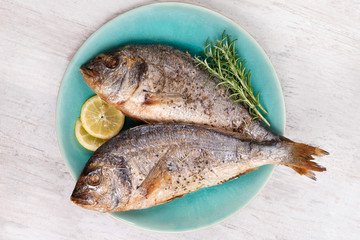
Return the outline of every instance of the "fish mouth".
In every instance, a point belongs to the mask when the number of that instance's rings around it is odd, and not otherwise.
[[[86,64],[82,66],[81,65],[80,70],[81,72],[85,79],[86,78],[93,78],[97,75],[94,72],[94,70],[87,67]]]
[[[84,207],[88,207],[96,205],[96,202],[90,197],[86,194],[79,194],[73,193],[69,199],[77,205]]]
[[[89,63],[80,67],[80,71],[87,85],[91,86],[90,87],[99,79],[100,73],[90,65],[89,67]]]

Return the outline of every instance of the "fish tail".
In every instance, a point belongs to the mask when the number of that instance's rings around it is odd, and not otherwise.
[[[316,163],[312,161],[315,158],[312,156],[322,156],[330,154],[326,151],[319,148],[300,143],[289,141],[288,144],[290,145],[291,149],[291,153],[292,157],[290,161],[286,165],[290,167],[294,170],[301,175],[304,175],[314,180],[316,180],[315,174],[313,171],[321,172],[326,171],[325,167],[321,166]]]

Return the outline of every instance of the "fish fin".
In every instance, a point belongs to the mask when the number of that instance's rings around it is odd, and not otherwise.
[[[314,160],[313,156],[321,156],[328,155],[329,153],[319,148],[300,143],[293,142],[288,140],[287,144],[289,144],[291,148],[292,161],[290,163],[284,164],[290,167],[294,170],[301,175],[304,175],[314,180],[316,180],[315,173],[311,171],[316,171],[320,172],[327,171],[325,167],[321,166],[316,163],[310,160]]]
[[[152,105],[161,104],[174,105],[178,102],[182,102],[187,99],[186,98],[184,95],[175,93],[168,93],[162,92],[164,93],[152,92],[148,92],[148,90],[145,94],[145,99],[143,103],[141,104],[146,105]]]
[[[293,166],[290,166],[291,168],[299,174],[302,175],[304,175],[316,181],[316,178],[315,173],[306,169]]]
[[[164,154],[159,160],[156,164],[151,170],[147,176],[141,184],[140,187],[146,190],[146,196],[150,195],[155,189],[159,188],[162,184],[167,183],[172,181],[172,178],[166,167],[166,162],[171,151],[171,149],[167,149]]]
[[[180,198],[186,195],[188,193],[183,193],[185,194],[182,194],[175,196],[160,203],[158,204],[161,204],[169,202],[174,200],[178,198]]]
[[[222,182],[226,182],[234,180],[238,178],[243,175],[247,174],[258,169],[258,167],[250,169],[249,169],[241,173],[240,174],[230,178]]]
[[[227,129],[215,128],[217,127],[206,125],[197,125],[205,129],[217,132],[218,133],[232,137],[233,137],[242,141],[254,141],[252,137],[246,133],[236,131]]]
[[[250,169],[249,169],[242,173],[238,176],[239,178],[242,174],[243,175],[247,174],[258,169],[258,167]]]

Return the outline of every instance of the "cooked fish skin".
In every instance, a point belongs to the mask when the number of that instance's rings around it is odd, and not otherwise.
[[[316,180],[313,171],[325,171],[325,169],[312,161],[312,155],[319,156],[328,154],[324,150],[299,143],[288,141],[279,142],[275,141],[257,142],[243,140],[203,126],[184,124],[149,124],[139,126],[122,132],[108,141],[95,152],[88,161],[81,174],[70,199],[78,205],[85,208],[102,212],[116,212],[147,208],[165,203],[201,188],[217,185],[249,172],[263,165],[270,164],[284,165],[292,168],[297,172]]]
[[[136,120],[148,123],[156,123],[171,122],[207,125],[242,134],[242,138],[260,141],[280,140],[279,136],[271,131],[259,121],[252,119],[247,110],[242,104],[234,104],[233,100],[229,98],[224,87],[220,85],[215,91],[216,82],[214,78],[205,83],[210,77],[209,73],[196,66],[190,55],[169,46],[149,44],[151,45],[128,45],[114,52],[99,55],[80,68],[85,81],[89,87],[105,101],[120,110],[126,115]]]

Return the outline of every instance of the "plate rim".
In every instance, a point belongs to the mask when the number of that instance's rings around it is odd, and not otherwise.
[[[87,43],[89,39],[93,38],[94,34],[99,30],[109,23],[116,20],[120,16],[129,12],[137,9],[154,5],[185,5],[206,10],[216,15],[216,14],[228,20],[246,33],[260,48],[263,52],[265,57],[270,64],[272,69],[274,70],[274,73],[279,86],[279,90],[283,100],[282,103],[282,108],[284,109],[284,113],[282,117],[284,122],[282,129],[283,135],[285,135],[286,127],[286,107],[285,100],[280,80],[272,62],[265,50],[253,36],[243,27],[238,23],[231,18],[227,16],[216,10],[211,9],[205,6],[199,4],[182,2],[176,1],[165,1],[163,2],[159,2],[140,5],[135,6],[121,12],[112,18],[106,21],[100,26],[87,38],[83,42],[75,51],[66,67],[60,83],[57,95],[56,102],[55,120],[56,132],[57,141],[61,156],[72,178],[76,181],[74,175],[75,175],[71,168],[67,162],[64,156],[63,150],[60,144],[59,130],[60,131],[58,122],[59,116],[59,109],[58,107],[60,95],[63,87],[63,83],[65,78],[68,73],[69,66],[74,62],[74,58],[78,55],[79,50]],[[241,208],[224,218],[219,221],[210,224],[206,226],[202,226],[193,228],[188,230],[173,231],[161,230],[156,230],[149,227],[144,226],[140,226],[132,223],[121,218],[116,217],[111,214],[107,214],[117,220],[127,225],[136,229],[143,229],[149,231],[160,233],[185,233],[200,230],[206,229],[222,223],[228,220],[236,215],[250,204],[256,197],[264,188],[268,183],[274,172],[275,166],[276,165],[272,165],[271,171],[268,177],[261,187],[257,190],[253,197]]]

